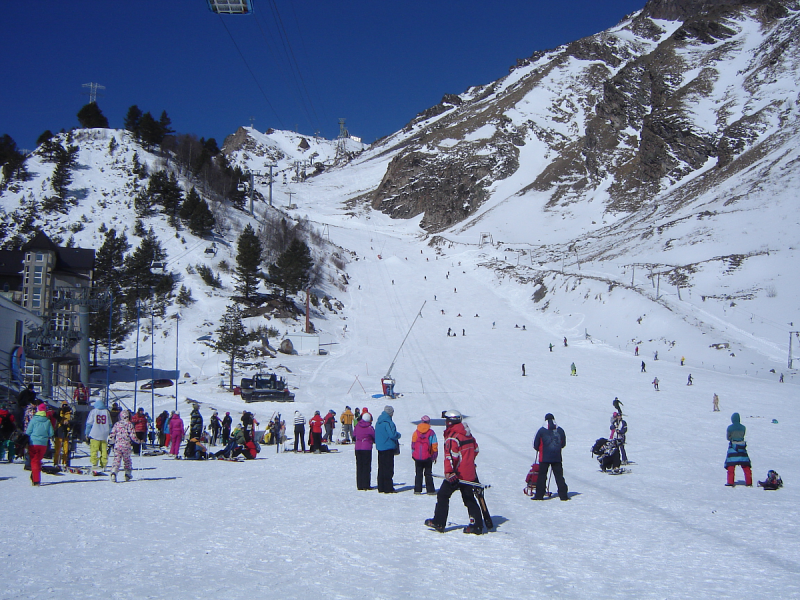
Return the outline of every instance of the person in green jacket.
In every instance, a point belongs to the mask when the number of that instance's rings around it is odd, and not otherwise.
[[[747,452],[745,439],[746,427],[740,423],[740,417],[739,413],[734,413],[731,417],[731,424],[727,429],[727,438],[729,445],[725,462],[725,467],[727,471],[727,481],[726,486],[735,486],[735,468],[737,465],[741,467],[745,475],[745,482],[748,487],[752,487],[752,482],[751,463]]]
[[[41,479],[41,472],[42,460],[45,454],[49,440],[54,437],[54,432],[52,424],[46,413],[47,407],[44,403],[38,405],[38,410],[29,422],[26,431],[30,441],[28,452],[31,459],[31,478],[33,486],[39,486]]]

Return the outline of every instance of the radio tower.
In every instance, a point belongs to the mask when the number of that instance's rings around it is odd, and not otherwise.
[[[89,88],[90,92],[84,92],[85,95],[89,95],[90,99],[90,103],[96,103],[97,93],[98,89],[102,90],[106,89],[105,86],[93,82],[91,83],[83,84],[82,87],[85,88]]]

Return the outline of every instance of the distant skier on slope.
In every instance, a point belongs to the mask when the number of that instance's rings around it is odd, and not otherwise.
[[[618,398],[619,397],[615,397],[615,398],[612,402],[612,404],[621,417],[622,413],[623,414],[621,407],[623,404]]]
[[[577,376],[577,372],[575,363],[573,362],[571,365],[571,376]]]

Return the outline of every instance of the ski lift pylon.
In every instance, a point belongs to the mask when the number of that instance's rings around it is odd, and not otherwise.
[[[210,10],[218,14],[244,15],[253,13],[253,4],[252,0],[207,0],[207,3]]]

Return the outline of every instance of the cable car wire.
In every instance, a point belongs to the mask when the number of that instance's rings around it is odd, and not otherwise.
[[[227,27],[222,16],[219,14],[219,19],[232,41],[244,63],[247,69],[251,75],[256,85],[261,92],[267,104],[275,116],[282,129],[286,129],[277,113],[257,79],[233,36]]]
[[[277,5],[274,0],[270,0],[270,4],[273,10],[273,16],[286,52],[290,59],[290,65],[293,66],[296,76],[299,80],[299,87],[304,91],[315,118],[311,119],[309,114],[308,116],[312,126],[316,123],[319,129],[319,120],[313,102],[309,93],[304,79],[292,47]]]

